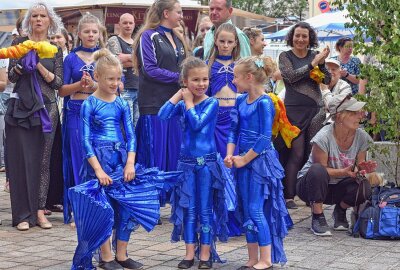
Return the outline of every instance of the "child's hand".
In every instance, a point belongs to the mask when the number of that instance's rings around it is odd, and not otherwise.
[[[191,91],[186,88],[182,88],[181,91],[182,89],[182,97],[185,102],[193,102],[193,99],[194,97]]]
[[[80,86],[86,91],[94,85],[94,83],[89,73],[85,71],[83,71],[83,76],[81,78],[80,82]]]
[[[132,181],[135,177],[135,169],[133,164],[129,164],[127,163],[124,169],[124,181],[127,182]]]
[[[246,159],[242,156],[233,156],[232,158],[234,166],[237,168],[245,167],[244,166],[248,163]]]
[[[224,160],[224,163],[227,168],[232,168],[233,164],[232,155],[227,155]]]
[[[99,169],[95,170],[96,177],[97,177],[101,185],[106,186],[110,185],[114,181],[102,170],[104,169]]]

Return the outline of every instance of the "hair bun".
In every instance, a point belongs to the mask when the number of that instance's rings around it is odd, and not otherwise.
[[[95,52],[93,56],[94,56],[94,61],[98,61],[100,58],[105,57],[112,55],[110,51],[108,49],[102,48],[104,49],[101,49]]]

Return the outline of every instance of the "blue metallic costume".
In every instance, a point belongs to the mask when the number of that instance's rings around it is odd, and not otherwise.
[[[237,98],[235,108],[232,112],[232,128],[227,142],[235,144],[238,142],[240,156],[244,155],[251,149],[259,155],[245,166],[238,169],[238,178],[239,202],[241,203],[243,211],[243,226],[246,231],[246,239],[248,243],[258,243],[259,246],[266,246],[271,245],[272,249],[272,263],[284,263],[287,261],[283,246],[283,239],[287,234],[288,230],[293,224],[285,205],[285,201],[283,197],[283,186],[281,182],[284,175],[284,171],[278,159],[277,154],[271,143],[272,127],[275,112],[273,103],[269,96],[265,95],[261,95],[257,100],[249,104],[247,103],[248,94],[243,94]]]
[[[227,210],[224,191],[225,183],[229,181],[230,175],[216,149],[214,137],[216,122],[216,114],[218,110],[218,101],[213,98],[207,98],[187,111],[183,100],[174,105],[168,100],[160,110],[158,116],[165,120],[175,116],[181,116],[183,121],[181,121],[183,133],[180,156],[178,163],[178,170],[184,172],[171,197],[172,213],[170,221],[175,225],[171,237],[172,241],[180,241],[182,235],[186,244],[198,243],[198,233],[200,233],[200,244],[211,245],[212,259],[217,262],[221,261],[215,249],[215,241],[217,236],[221,241],[226,241],[228,237],[227,220]]]
[[[210,83],[208,91],[208,95],[213,96],[219,92],[224,86],[228,86],[232,91],[237,92],[236,86],[232,82],[234,78],[233,70],[235,63],[232,63],[226,66],[217,61],[214,61],[210,69],[211,76],[210,77]],[[215,136],[217,151],[224,158],[226,155],[227,138],[229,134],[231,123],[230,113],[234,106],[219,106],[217,117],[217,120],[215,132]],[[234,176],[226,185],[225,189],[229,214],[228,226],[229,230],[229,236],[239,236],[242,234],[241,225],[239,221],[236,197],[236,180]],[[231,171],[232,175],[235,176],[235,167]]]
[[[64,192],[64,223],[70,223],[72,217],[71,212],[71,208],[68,197],[68,189],[82,182],[79,175],[83,160],[83,154],[82,145],[80,137],[81,129],[81,122],[80,113],[82,104],[84,100],[78,100],[70,99],[70,96],[64,97],[63,119],[62,123],[63,155]],[[64,84],[71,84],[81,80],[84,71],[88,72],[93,77],[94,67],[94,63],[87,64],[75,53],[81,49],[76,48],[64,59]],[[93,51],[98,50],[97,46]]]
[[[129,152],[136,152],[136,142],[130,110],[126,101],[118,97],[112,102],[105,102],[91,95],[82,103],[81,116],[83,121],[82,130],[82,142],[86,158],[81,171],[81,177],[84,183],[69,189],[69,196],[73,209],[78,236],[78,246],[74,256],[72,269],[92,269],[92,254],[110,237],[113,227],[116,232],[116,240],[128,242],[131,232],[141,224],[148,231],[152,230],[157,223],[160,215],[159,211],[158,188],[162,189],[166,179],[178,177],[179,173],[166,173],[159,171],[155,168],[146,169],[136,164],[136,176],[134,180],[125,183],[123,173]],[[103,170],[114,181],[108,186],[100,186],[93,169],[87,159],[96,156]],[[120,126],[123,125],[124,135]]]

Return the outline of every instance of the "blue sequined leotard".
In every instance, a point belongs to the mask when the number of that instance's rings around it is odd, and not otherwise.
[[[284,171],[278,159],[277,154],[272,145],[271,139],[272,133],[272,126],[275,112],[273,103],[269,96],[263,95],[251,103],[247,102],[248,98],[248,94],[238,96],[235,108],[232,112],[232,128],[228,140],[229,144],[238,142],[239,151],[243,156],[251,149],[259,155],[245,166],[237,169],[238,189],[241,198],[240,202],[243,210],[243,226],[246,231],[246,239],[248,243],[258,243],[259,246],[265,246],[272,245],[272,263],[284,263],[287,261],[283,246],[283,238],[287,235],[287,231],[293,224],[286,208],[283,193],[282,179],[284,176]]]
[[[221,262],[215,248],[214,240],[216,236],[222,241],[226,241],[228,232],[226,224],[227,208],[226,209],[224,187],[230,176],[220,156],[216,151],[214,135],[216,123],[216,114],[218,110],[218,101],[214,98],[207,98],[187,111],[184,101],[180,101],[175,105],[168,100],[160,110],[158,116],[165,120],[177,115],[182,117],[182,125],[183,137],[178,165],[178,170],[183,172],[180,182],[174,191],[171,197],[172,212],[171,217],[174,227],[171,238],[172,241],[179,241],[182,236],[186,244],[193,244],[199,241],[201,245],[211,245],[212,260]],[[200,237],[198,238],[198,228],[200,228]]]

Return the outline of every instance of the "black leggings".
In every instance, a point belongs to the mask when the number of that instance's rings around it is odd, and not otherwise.
[[[325,167],[318,163],[312,165],[309,169],[306,175],[298,179],[297,186],[297,195],[305,202],[309,202],[324,203],[330,205],[342,202],[350,206],[358,206],[371,196],[371,188],[368,181],[364,181],[364,191],[354,178],[347,177],[336,184],[329,184],[330,175],[329,176]]]

